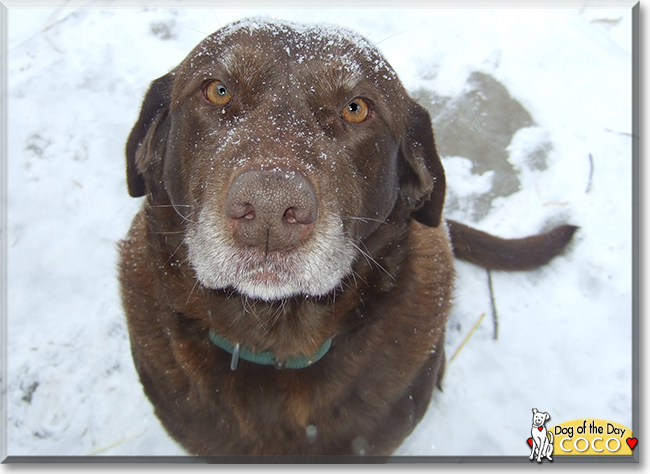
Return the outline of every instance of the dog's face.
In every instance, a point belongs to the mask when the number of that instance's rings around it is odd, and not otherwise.
[[[426,225],[437,226],[440,222],[445,189],[444,174],[436,152],[428,114],[408,96],[394,72],[373,46],[354,34],[345,30],[250,20],[231,25],[206,38],[178,67],[152,84],[127,146],[129,192],[134,196],[148,194],[151,207],[171,205],[181,217],[187,256],[200,282],[209,289],[233,289],[249,297],[273,301],[297,295],[319,296],[332,292],[353,269],[354,262],[364,254],[364,240],[386,222],[414,216]]]
[[[545,412],[540,412],[535,409],[533,409],[533,427],[539,427],[543,426],[546,421],[550,418],[549,414]]]

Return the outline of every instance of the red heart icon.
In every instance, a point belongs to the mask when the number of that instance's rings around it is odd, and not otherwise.
[[[528,441],[529,446],[531,447],[533,446],[533,442],[532,438],[528,438],[527,443]]]
[[[630,449],[634,449],[637,443],[637,438],[628,438],[627,437],[626,442],[630,448]]]
[[[543,429],[543,427],[541,426],[537,428],[539,429],[538,430],[541,432]]]

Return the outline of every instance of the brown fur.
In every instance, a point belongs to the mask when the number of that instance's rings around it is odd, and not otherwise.
[[[444,337],[454,281],[453,258],[447,227],[441,220],[445,189],[444,171],[436,151],[429,115],[408,95],[379,53],[355,36],[259,22],[230,26],[205,39],[178,67],[152,84],[127,144],[127,174],[130,194],[147,197],[121,247],[120,277],[134,360],[145,391],[167,431],[190,453],[202,455],[294,455],[351,454],[386,455],[396,449],[422,417],[444,369]],[[223,215],[229,192],[241,174],[254,169],[269,174],[275,168],[300,175],[313,188],[318,209],[317,220],[291,235],[289,248],[269,248],[270,236],[241,236],[241,221]],[[330,245],[337,267],[345,267],[345,258],[336,255],[351,241],[356,249],[351,266],[333,287],[282,296],[273,279],[278,274],[298,274],[303,269],[290,258],[303,258],[313,241]],[[224,252],[254,259],[265,245],[265,259],[277,266],[265,273],[270,290],[261,285],[262,297],[253,297],[233,287],[203,284],[210,276],[193,255],[209,258],[224,246],[235,250]],[[281,369],[240,360],[236,371],[230,369],[231,355],[210,342],[210,330],[255,351],[273,351],[277,360],[313,353],[330,337],[333,346],[321,360],[303,369]],[[364,123],[352,124],[342,120],[340,112],[352,98],[361,96],[371,102],[372,114]],[[226,108],[205,102],[202,91],[205,81],[215,79],[226,82],[233,98]],[[331,240],[323,229],[335,232],[342,228],[342,241]],[[247,265],[236,259],[232,273]],[[558,254],[565,242],[550,250]],[[461,235],[476,236],[470,228]],[[327,223],[340,218],[340,226]]]
[[[448,225],[455,256],[471,263],[490,269],[510,271],[525,270],[531,270],[547,263],[569,242],[578,228],[571,225],[561,225],[545,233],[517,239],[502,239],[451,220],[449,220]]]

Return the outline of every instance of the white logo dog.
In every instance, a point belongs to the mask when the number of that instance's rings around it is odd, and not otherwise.
[[[545,457],[550,461],[552,461],[551,456],[553,452],[553,434],[549,431],[550,441],[547,435],[547,431],[544,425],[547,420],[550,419],[550,415],[544,412],[540,412],[535,408],[533,408],[533,422],[531,430],[531,434],[532,440],[530,460],[533,460],[534,456],[537,455],[537,462],[542,462],[542,458]]]

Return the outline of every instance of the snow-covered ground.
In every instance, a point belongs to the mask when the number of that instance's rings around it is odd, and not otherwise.
[[[442,392],[437,392],[423,421],[395,454],[437,456],[527,456],[532,407],[551,413],[551,424],[583,417],[612,420],[632,428],[632,168],[631,9],[625,4],[619,9],[468,9],[324,10],[141,9],[9,10],[8,242],[8,455],[183,455],[183,451],[165,434],[142,390],[133,366],[116,280],[117,242],[126,232],[141,202],[126,193],[123,147],[149,82],[174,67],[205,35],[238,18],[259,14],[291,20],[329,22],[354,28],[378,45],[410,91],[435,112],[446,104],[434,120],[445,159],[449,188],[447,216],[501,236],[521,236],[563,221],[581,226],[566,254],[540,270],[527,273],[491,273],[498,318],[498,339],[493,339],[494,329],[486,271],[459,262],[456,305],[448,326],[447,352],[449,360],[483,313],[487,315],[447,367]],[[445,122],[478,90],[492,106],[475,123],[484,129],[497,120],[489,112],[499,100],[518,105],[531,119],[506,142],[498,170],[486,170],[455,151],[459,142],[473,139],[474,133],[443,139],[440,133],[456,130]],[[501,176],[519,184],[507,192],[492,185]],[[496,94],[503,85],[511,97]]]

